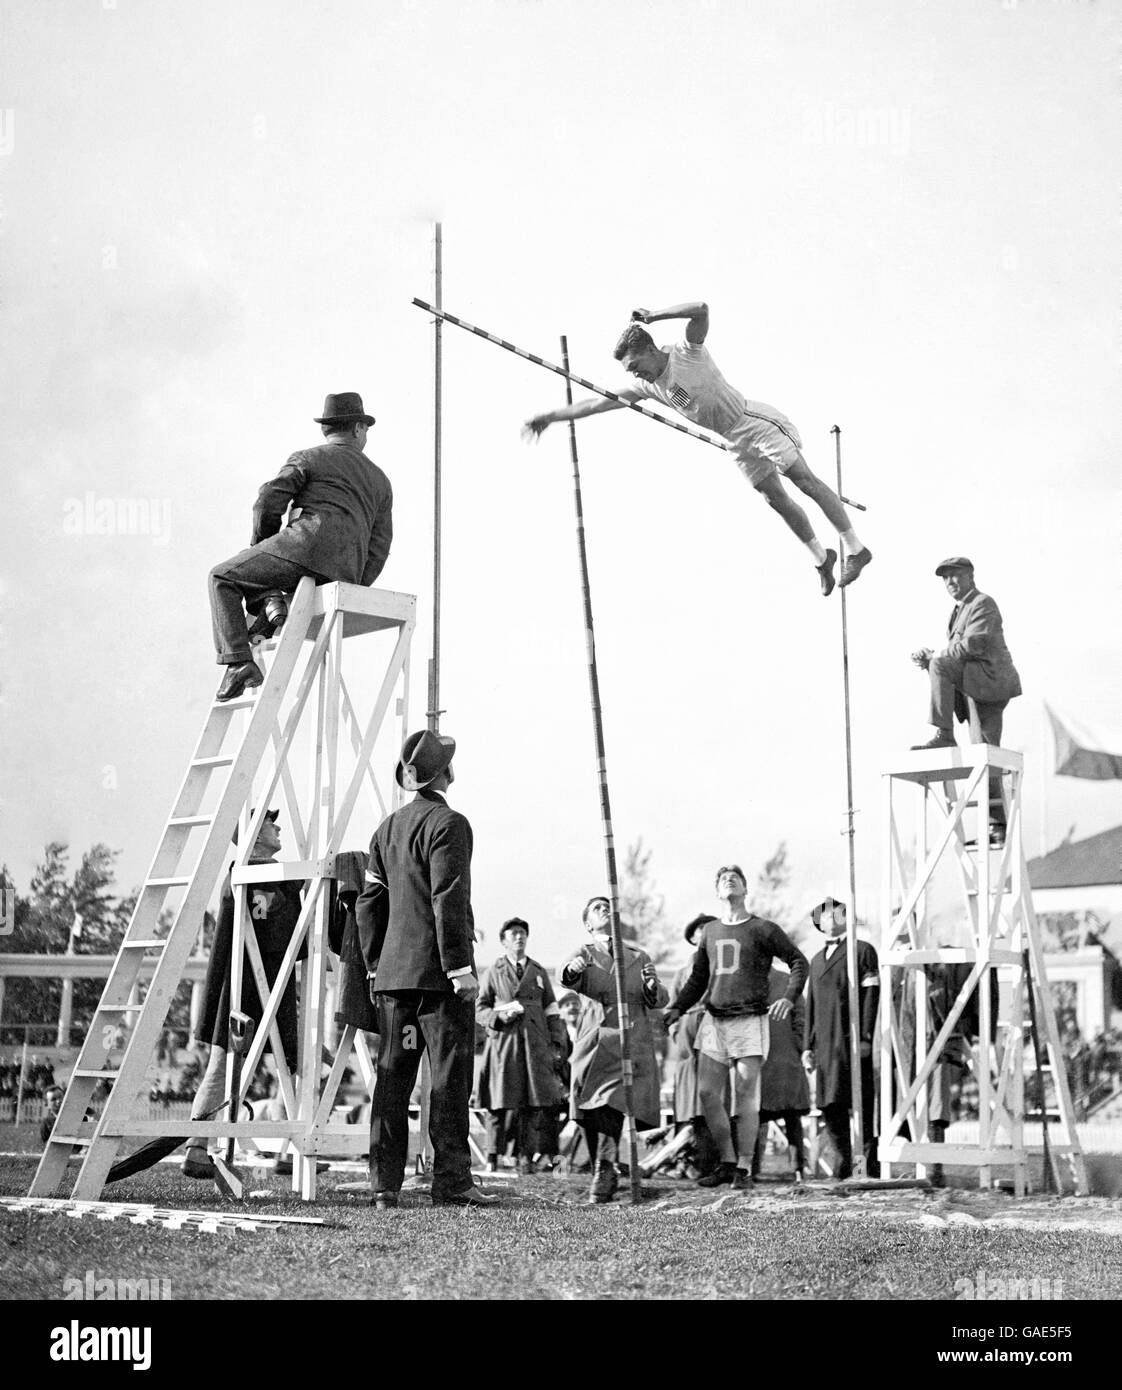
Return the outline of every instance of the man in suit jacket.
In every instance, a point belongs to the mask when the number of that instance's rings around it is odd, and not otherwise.
[[[228,667],[216,699],[226,702],[264,679],[252,656],[243,605],[255,614],[269,605],[256,630],[271,630],[284,619],[283,593],[294,589],[302,577],[312,574],[317,580],[372,584],[384,567],[392,539],[392,489],[388,477],[362,452],[374,418],[365,413],[360,395],[350,392],[327,396],[323,416],[316,418],[325,436],[325,444],[293,453],[276,477],[261,487],[254,509],[251,546],[212,568],[209,578],[213,633],[218,663]],[[290,523],[282,529],[283,514],[291,504]]]
[[[823,950],[810,961],[803,1065],[809,1073],[817,1072],[816,1103],[841,1159],[837,1177],[848,1178],[852,1172],[850,1029],[848,969],[846,945],[847,911],[845,904],[829,897],[810,912],[812,923],[826,938]],[[867,1171],[873,1177],[880,1171],[875,1156],[874,1112],[873,1041],[880,994],[877,951],[870,943],[858,939],[856,952],[858,985],[862,1123]]]
[[[926,647],[912,653],[912,662],[929,672],[931,690],[930,721],[936,732],[928,742],[912,746],[918,750],[954,746],[953,719],[968,723],[972,742],[1000,746],[1004,709],[1010,700],[1022,693],[1020,679],[1005,641],[1000,611],[993,599],[976,588],[972,561],[958,555],[941,562],[934,573],[943,579],[955,605],[948,624],[948,645],[939,655]],[[1005,810],[1001,792],[1001,779],[999,774],[990,778],[991,841],[995,844],[1004,843]]]
[[[454,740],[426,730],[406,739],[395,773],[399,786],[418,795],[382,822],[371,842],[364,890],[356,904],[356,922],[378,1021],[378,1066],[371,1113],[370,1169],[374,1205],[380,1209],[395,1208],[404,1176],[408,1141],[408,1107],[423,1049],[428,1050],[431,1078],[429,1130],[434,1152],[433,1205],[489,1205],[495,1200],[473,1187],[468,1136],[474,1056],[474,1004],[479,988],[473,953],[474,925],[470,896],[471,827],[466,818],[448,806],[444,794],[453,781]]]

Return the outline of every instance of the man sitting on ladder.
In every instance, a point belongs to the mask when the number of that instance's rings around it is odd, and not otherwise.
[[[843,587],[854,581],[873,556],[858,538],[839,496],[810,470],[801,452],[801,439],[793,423],[775,407],[748,400],[725,381],[704,344],[710,323],[707,303],[685,303],[657,311],[634,309],[630,324],[616,344],[614,356],[639,384],[621,389],[618,400],[594,397],[535,416],[525,423],[524,433],[537,438],[550,424],[619,409],[646,397],[667,405],[695,424],[722,436],[742,473],[810,551],[819,574],[822,595],[828,596],[835,586],[836,551],[823,548],[806,513],[783,488],[782,476],[816,503],[840,535],[847,553],[840,580]],[[658,348],[640,324],[683,317],[687,322],[683,342]]]
[[[318,582],[341,581],[371,586],[384,567],[392,541],[392,489],[388,477],[363,453],[369,428],[376,421],[365,412],[360,394],[349,392],[326,396],[323,416],[318,418],[326,443],[293,453],[276,476],[261,487],[253,512],[252,545],[209,571],[210,599],[217,662],[228,667],[216,698],[223,703],[262,683],[263,675],[252,656],[243,606],[260,617],[254,631],[271,632],[287,616],[282,594],[292,591],[303,577],[311,574]],[[290,523],[281,530],[284,513],[291,503]]]

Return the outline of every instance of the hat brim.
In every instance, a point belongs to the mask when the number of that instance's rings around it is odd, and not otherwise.
[[[935,573],[936,577],[944,577],[949,574],[964,571],[968,571],[973,572],[974,568],[972,564],[956,564],[952,565],[941,565],[936,568]]]
[[[437,734],[436,736],[443,746],[443,753],[439,764],[428,779],[420,782],[406,773],[404,765],[400,757],[395,768],[395,780],[402,789],[408,791],[419,791],[427,787],[449,767],[456,752],[456,742],[454,738]]]
[[[361,422],[368,426],[373,426],[376,422],[375,418],[368,415],[353,414],[355,415],[319,417],[313,417],[315,423],[324,424],[350,424]]]

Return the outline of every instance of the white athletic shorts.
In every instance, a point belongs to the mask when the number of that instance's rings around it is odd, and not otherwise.
[[[770,1043],[768,1016],[742,1016],[730,1018],[716,1018],[706,1011],[699,1027],[695,1046],[698,1050],[718,1062],[728,1065],[739,1059],[757,1056],[763,1061],[767,1059]]]
[[[744,416],[725,437],[726,447],[733,455],[738,467],[749,483],[755,486],[776,471],[784,475],[797,462],[803,459],[802,453],[791,437],[771,422],[753,417]]]

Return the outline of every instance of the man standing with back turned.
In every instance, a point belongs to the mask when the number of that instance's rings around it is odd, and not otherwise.
[[[469,1144],[469,1108],[474,1059],[475,1000],[479,991],[473,952],[474,924],[470,898],[471,827],[466,818],[449,807],[444,796],[453,779],[452,761],[456,746],[454,739],[425,730],[407,737],[395,772],[397,783],[416,798],[390,815],[376,831],[370,845],[366,887],[356,903],[356,922],[379,1027],[377,1078],[372,1102],[370,1163],[373,1204],[380,1210],[396,1207],[405,1172],[408,1141],[408,1107],[423,1049],[428,1051],[431,1073],[429,1130],[434,1152],[432,1205],[489,1206],[496,1201],[473,1186]]]
[[[213,634],[217,661],[227,669],[215,699],[223,703],[262,683],[263,675],[252,656],[244,609],[259,615],[254,631],[267,634],[282,624],[287,612],[283,596],[309,574],[319,583],[335,580],[370,586],[384,567],[392,540],[392,489],[388,478],[363,452],[374,418],[365,413],[361,397],[353,391],[326,396],[323,416],[315,418],[325,437],[323,444],[293,453],[276,476],[261,487],[253,511],[251,546],[211,569],[209,579]],[[291,507],[288,525],[281,527],[286,510]]]

